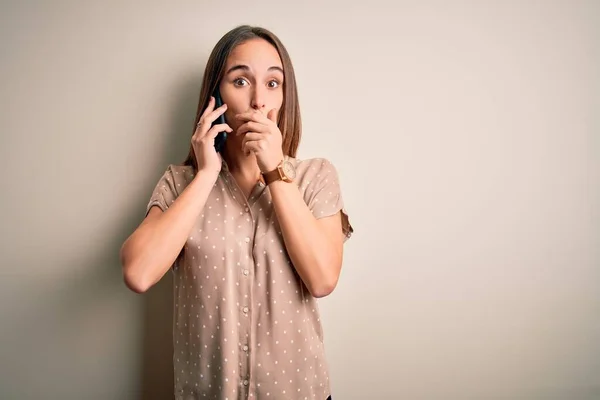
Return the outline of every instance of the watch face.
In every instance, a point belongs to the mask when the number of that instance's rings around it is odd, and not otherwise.
[[[288,161],[284,161],[282,164],[282,170],[286,177],[291,180],[295,179],[296,175],[296,171],[292,163]]]

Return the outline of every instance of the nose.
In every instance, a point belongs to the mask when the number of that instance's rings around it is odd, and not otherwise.
[[[251,102],[251,107],[256,110],[261,111],[263,111],[266,105],[265,104],[265,89],[261,87],[256,87],[256,85],[253,91]]]

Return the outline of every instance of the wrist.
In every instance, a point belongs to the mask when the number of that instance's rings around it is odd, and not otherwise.
[[[199,169],[195,174],[193,181],[201,181],[201,182],[214,184],[216,181],[220,173],[220,170],[214,169]]]
[[[277,165],[266,172],[262,172],[262,176],[264,180],[266,185],[268,186],[272,183],[279,181],[282,181],[286,183],[292,183],[296,177],[296,172],[294,164],[288,160],[283,156],[281,160]]]
[[[263,174],[268,173],[274,170],[279,167],[284,160],[286,158],[282,155],[281,155],[277,157],[276,157],[271,161],[269,163],[265,163],[261,165],[259,164],[259,168]]]

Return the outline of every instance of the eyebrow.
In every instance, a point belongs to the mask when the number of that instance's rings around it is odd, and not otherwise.
[[[246,71],[250,71],[250,69],[247,65],[239,64],[238,64],[233,66],[227,70],[226,75],[238,70]],[[272,66],[268,68],[268,71],[278,71],[284,74],[284,72],[282,68],[277,66]]]

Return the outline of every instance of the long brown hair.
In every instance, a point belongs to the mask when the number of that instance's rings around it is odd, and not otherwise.
[[[207,62],[202,83],[196,115],[192,132],[192,136],[195,131],[201,115],[208,104],[210,97],[223,77],[227,58],[236,46],[248,40],[258,38],[264,39],[275,47],[278,52],[282,62],[284,73],[284,79],[283,88],[284,92],[282,108],[283,112],[279,112],[277,124],[283,136],[282,148],[284,155],[295,157],[301,136],[301,119],[295,75],[290,56],[286,49],[277,36],[265,28],[242,25],[227,32],[218,42],[213,49]],[[198,165],[192,144],[187,157],[183,164],[191,166],[196,170]]]

